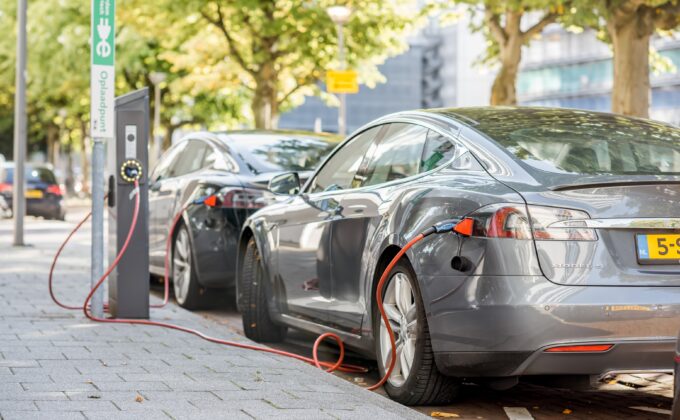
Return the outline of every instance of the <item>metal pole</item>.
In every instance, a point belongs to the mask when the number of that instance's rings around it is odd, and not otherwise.
[[[91,288],[93,288],[102,275],[104,266],[104,231],[103,227],[104,217],[104,177],[105,155],[105,144],[103,139],[95,138],[93,143],[92,156],[92,233],[91,259]],[[94,317],[103,317],[103,287],[100,287],[93,296],[91,302],[91,309]]]
[[[337,23],[336,26],[338,41],[338,45],[340,66],[340,70],[345,70],[346,68],[343,23]],[[340,94],[340,105],[338,117],[338,131],[341,136],[346,136],[346,94]]]
[[[150,163],[150,167],[154,167],[160,158],[161,152],[161,144],[162,140],[160,134],[160,128],[161,124],[160,120],[161,114],[161,92],[160,83],[156,83],[154,87],[154,144],[151,162]]]
[[[26,88],[27,22],[27,0],[18,0],[17,18],[16,71],[15,105],[14,124],[14,175],[13,190],[14,246],[24,246],[24,220],[26,203],[25,198],[25,169],[27,134],[26,97]]]

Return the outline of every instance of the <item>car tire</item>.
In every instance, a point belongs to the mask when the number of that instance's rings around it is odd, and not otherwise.
[[[199,283],[194,261],[192,248],[188,228],[184,225],[180,225],[174,241],[172,259],[172,267],[173,289],[177,303],[183,308],[192,310],[201,308],[204,299],[204,295],[206,291]]]
[[[457,396],[461,381],[442,375],[439,371],[435,363],[424,306],[415,273],[408,262],[402,259],[391,271],[383,291],[383,304],[390,319],[398,346],[397,353],[398,357],[392,374],[384,386],[386,393],[394,400],[405,405],[428,405],[449,403]],[[376,352],[380,377],[384,376],[386,369],[389,365],[391,348],[388,334],[378,310],[377,303],[373,303],[374,332]],[[407,364],[410,359],[411,367],[405,372],[401,369],[402,364]],[[399,305],[396,296],[403,296]]]
[[[258,342],[280,342],[284,340],[287,332],[287,327],[276,324],[270,317],[264,286],[264,274],[262,261],[254,238],[250,238],[246,246],[239,283],[239,293],[241,298],[240,307],[242,311],[243,328],[246,336],[251,339]]]

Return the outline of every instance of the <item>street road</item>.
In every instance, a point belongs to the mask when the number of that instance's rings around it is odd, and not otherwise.
[[[608,379],[589,390],[571,390],[527,384],[522,384],[508,391],[495,391],[473,384],[465,384],[458,399],[450,405],[442,407],[414,407],[420,412],[435,417],[469,419],[505,419],[518,420],[539,419],[621,419],[625,418],[646,419],[667,419],[672,402],[672,376],[664,374],[646,374],[642,375],[622,375]],[[199,312],[203,316],[219,322],[242,335],[241,318],[230,299],[221,295],[214,298],[210,308]],[[315,337],[291,331],[287,340],[283,343],[272,346],[306,355],[311,355],[311,348]],[[377,379],[375,362],[350,354],[347,362],[367,366],[371,371],[363,375],[348,375],[340,373],[338,375],[360,386],[373,384]],[[87,210],[82,208],[68,212],[63,235]],[[323,356],[334,361],[335,349],[329,345],[323,348]],[[162,286],[155,281],[151,293],[162,295]],[[26,224],[42,224],[42,220],[29,217]],[[11,225],[11,220],[0,220],[0,226],[8,229]],[[89,237],[79,236],[79,241],[89,241]],[[32,236],[28,241],[37,239]],[[50,228],[55,226],[52,220]]]

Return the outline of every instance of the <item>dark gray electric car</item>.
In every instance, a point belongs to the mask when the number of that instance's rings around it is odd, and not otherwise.
[[[680,313],[680,129],[660,123],[586,111],[533,108],[471,108],[407,112],[384,117],[360,129],[335,150],[298,193],[294,187],[295,175],[281,175],[272,180],[272,189],[290,194],[289,198],[255,213],[247,221],[240,240],[238,293],[246,335],[261,342],[282,339],[288,326],[314,332],[335,331],[353,348],[376,356],[381,373],[391,351],[385,327],[376,315],[375,284],[389,260],[414,236],[440,221],[472,219],[472,231],[466,236],[450,233],[430,236],[412,248],[390,274],[383,300],[397,338],[397,365],[386,386],[389,396],[407,405],[447,401],[456,391],[457,378],[485,378],[511,384],[522,375],[598,375],[609,371],[671,370]]]
[[[284,171],[297,171],[305,178],[339,142],[334,136],[315,133],[288,131],[236,131],[227,133],[196,133],[188,135],[165,153],[150,175],[149,201],[150,271],[159,276],[163,276],[168,234],[173,219],[186,203],[203,196],[215,194],[220,198],[217,206],[192,206],[182,212],[182,218],[173,232],[171,272],[176,300],[183,308],[194,309],[200,307],[208,289],[233,289],[237,242],[243,223],[249,215],[266,204],[265,194],[269,179]]]
[[[679,334],[676,346],[676,350],[674,360],[674,392],[673,405],[671,417],[671,420],[680,420],[680,334]]]

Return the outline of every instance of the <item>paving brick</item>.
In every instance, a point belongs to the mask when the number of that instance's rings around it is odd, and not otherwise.
[[[0,411],[0,415],[3,420],[81,420],[85,419],[84,415],[79,412],[37,412],[15,411],[8,410],[4,411]]]
[[[254,417],[237,408],[225,409],[212,409],[172,410],[167,411],[168,415],[177,420],[193,420],[198,418],[202,418],[214,420],[252,420]]]
[[[84,411],[83,414],[87,419],[105,419],[128,420],[168,420],[174,418],[167,415],[165,411],[161,410],[150,410],[146,411],[134,411],[130,412],[112,411]]]
[[[35,403],[41,411],[86,411],[90,410],[94,411],[109,410],[115,411],[117,408],[111,401],[97,400],[69,400],[65,401],[38,401]]]
[[[0,265],[0,417],[4,420],[17,418],[74,419],[88,418],[143,419],[225,418],[230,419],[274,418],[309,419],[335,418],[348,413],[379,415],[386,418],[413,418],[414,412],[299,362],[277,356],[220,346],[177,331],[143,326],[96,324],[83,319],[81,313],[64,311],[54,305],[43,288],[33,287],[45,280],[51,254],[70,224],[35,221],[28,228],[50,227],[33,248],[12,248],[0,242],[0,255],[10,257]],[[87,234],[82,234],[65,251],[59,269],[58,295],[72,304],[81,300],[89,283],[89,263],[82,255],[88,255]],[[187,327],[200,329],[211,335],[246,343],[250,342],[224,326],[172,305],[153,311],[153,319],[172,320]],[[6,222],[0,220],[0,232]],[[144,399],[137,403],[138,395]]]
[[[97,389],[103,391],[168,391],[173,390],[166,383],[159,381],[150,381],[128,382],[108,382],[100,381],[95,384]]]
[[[37,411],[38,409],[34,402],[31,400],[0,400],[0,412],[9,411]]]
[[[92,383],[81,382],[39,383],[28,382],[20,384],[26,391],[43,392],[56,391],[54,392],[75,391],[84,391],[84,392],[97,390]]]

